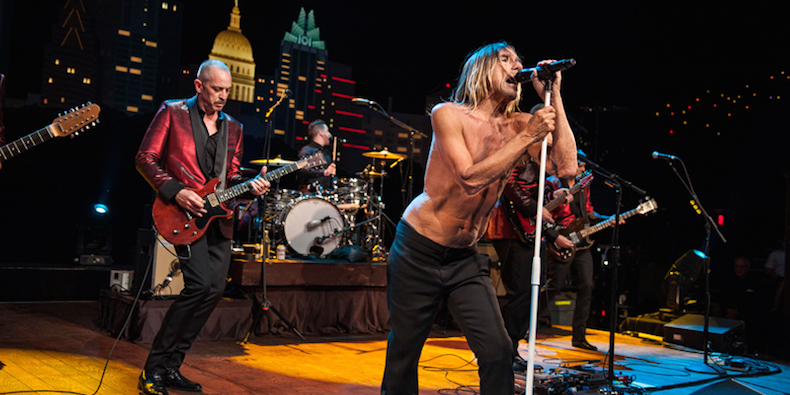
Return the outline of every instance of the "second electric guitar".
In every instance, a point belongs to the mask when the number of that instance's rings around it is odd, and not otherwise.
[[[233,213],[223,203],[250,190],[250,180],[221,191],[216,191],[216,187],[220,182],[219,178],[211,179],[203,188],[193,190],[204,199],[204,208],[207,212],[201,217],[196,216],[174,203],[166,202],[158,197],[155,201],[152,210],[153,219],[157,229],[165,240],[176,245],[182,245],[191,243],[203,236],[212,220],[223,217],[228,217]],[[318,152],[294,163],[266,173],[263,177],[266,181],[271,181],[303,168],[308,168],[327,164],[322,152]]]
[[[574,247],[567,249],[559,248],[549,244],[549,249],[553,252],[556,259],[562,262],[568,262],[573,258],[577,250],[590,248],[594,242],[588,237],[593,234],[608,227],[614,223],[615,219],[613,215],[610,219],[603,221],[589,227],[587,220],[582,218],[576,219],[567,226],[560,230],[560,234],[564,235],[573,242]],[[638,214],[645,214],[657,210],[657,204],[654,198],[642,203],[636,208],[620,215],[620,219],[626,219]]]

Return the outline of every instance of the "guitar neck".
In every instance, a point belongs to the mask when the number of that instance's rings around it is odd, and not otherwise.
[[[567,193],[557,197],[553,199],[548,203],[544,207],[550,212],[557,208],[561,204],[565,201],[565,197],[568,194],[572,195],[576,193],[583,188],[581,183],[577,183],[572,187],[571,187]]]
[[[54,134],[50,130],[50,125],[1,147],[0,148],[0,162],[4,162],[7,160],[51,139],[54,138]]]
[[[220,203],[237,197],[251,190],[250,185],[253,179],[249,180],[216,193]],[[298,170],[299,168],[299,161],[276,169],[272,171],[267,171],[262,178],[267,181],[272,181]]]
[[[603,221],[584,229],[580,230],[579,233],[582,237],[586,237],[595,233],[610,226],[614,223],[616,217],[612,216],[609,220]],[[629,218],[637,214],[638,209],[634,209],[620,215],[619,218],[625,219]]]

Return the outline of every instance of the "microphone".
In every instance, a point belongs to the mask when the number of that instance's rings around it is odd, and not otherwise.
[[[678,159],[678,157],[673,155],[665,154],[660,153],[656,151],[655,150],[652,154],[652,158],[654,159],[658,159],[673,160]]]
[[[292,95],[294,93],[289,89],[285,89],[283,93],[283,96],[287,98],[288,97]]]
[[[354,103],[358,105],[372,107],[378,105],[378,103],[372,100],[356,97],[351,100],[353,104]]]
[[[308,222],[306,226],[309,228],[312,228],[317,226],[325,222],[331,218],[330,216],[327,216],[321,219],[311,220],[313,221]]]
[[[545,79],[557,71],[562,71],[575,65],[576,63],[575,59],[571,58],[553,62],[547,65],[523,69],[518,72],[517,73],[514,78],[516,82],[521,83],[530,80],[532,72],[536,72],[539,79]]]

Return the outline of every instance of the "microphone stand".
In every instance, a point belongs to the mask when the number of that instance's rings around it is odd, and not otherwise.
[[[265,249],[262,254],[261,271],[261,276],[260,281],[262,289],[262,298],[258,309],[257,300],[253,291],[253,317],[251,325],[243,340],[244,345],[248,342],[250,335],[254,333],[254,329],[260,322],[263,312],[271,310],[278,316],[283,323],[301,339],[305,340],[304,336],[272,305],[267,296],[266,271],[266,267],[269,256],[269,242],[268,237],[257,234],[256,240],[259,238],[268,239],[261,243],[261,249]],[[272,126],[270,117],[276,107],[280,105],[284,99],[290,95],[290,90],[286,89],[278,101],[269,109],[265,115],[264,120],[267,126],[267,131],[264,144],[264,151],[265,165],[268,171],[269,158],[271,142]],[[258,196],[259,202],[259,206],[258,214],[265,216],[267,191],[264,195]],[[263,209],[261,209],[261,198],[262,196]],[[264,228],[261,233],[267,234]],[[263,224],[263,220],[258,222]]]
[[[641,196],[645,196],[646,192],[629,181],[624,179],[616,174],[610,172],[590,160],[583,155],[576,156],[594,171],[600,174],[608,180],[607,185],[614,189],[617,196],[614,217],[614,227],[612,237],[611,248],[612,254],[609,260],[610,274],[610,306],[609,310],[610,316],[608,363],[608,372],[607,377],[609,393],[615,393],[614,388],[614,383],[615,335],[619,313],[618,300],[617,296],[618,268],[620,259],[619,228],[620,213],[622,202],[622,185],[626,186]]]
[[[709,350],[708,340],[709,334],[709,318],[711,301],[710,288],[710,243],[711,229],[715,229],[717,234],[725,244],[727,241],[712,218],[705,209],[694,190],[691,180],[684,162],[679,158],[677,158],[683,167],[684,172],[686,176],[686,181],[673,165],[672,160],[667,158],[667,163],[672,169],[698,206],[705,220],[706,235],[704,247],[705,258],[703,261],[703,267],[705,278],[705,285],[706,303],[704,317],[703,342],[703,363],[700,365],[692,365],[686,366],[686,370],[698,373],[709,374],[726,375],[725,371],[720,367],[716,365],[710,365],[708,362]]]
[[[402,194],[406,194],[409,203],[413,198],[413,177],[414,155],[414,135],[417,134],[426,139],[430,138],[429,136],[391,116],[384,110],[378,102],[371,101],[367,104],[369,108],[380,113],[386,117],[396,125],[408,131],[409,133],[409,141],[410,149],[409,156],[409,164],[407,173],[408,191],[401,190]]]
[[[526,375],[526,395],[532,395],[534,382],[534,363],[536,336],[538,305],[538,301],[540,290],[541,262],[541,243],[543,227],[543,210],[538,209],[536,218],[535,237],[533,256],[532,261],[531,284],[530,318],[528,338],[528,353]],[[541,146],[537,207],[543,207],[544,203],[547,153],[548,149],[547,141],[547,137],[544,137]],[[543,80],[544,84],[544,106],[549,106],[551,102],[553,79],[553,73],[549,73]]]

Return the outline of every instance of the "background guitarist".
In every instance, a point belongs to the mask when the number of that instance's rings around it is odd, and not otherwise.
[[[537,203],[539,167],[537,163],[522,159],[511,175],[505,186],[502,197],[493,210],[485,238],[492,243],[502,264],[501,277],[507,291],[506,303],[501,308],[506,329],[513,345],[514,357],[513,370],[524,371],[528,363],[518,354],[518,342],[524,338],[529,326],[531,302],[531,283],[532,261],[534,253],[534,219],[537,213]],[[555,229],[547,229],[544,234],[548,242],[556,243],[565,249],[573,246],[571,241],[558,233]],[[548,299],[545,293],[541,293],[538,309],[548,311]],[[544,208],[543,219],[548,222],[554,222],[550,213]],[[553,187],[547,183],[546,192],[552,191]],[[572,200],[572,196],[567,194],[567,201]],[[557,196],[561,190],[557,190],[552,194]]]
[[[240,170],[242,151],[242,124],[222,111],[232,85],[231,75],[226,65],[218,60],[207,60],[201,64],[194,84],[197,94],[190,99],[170,100],[163,103],[149,126],[136,157],[137,169],[165,202],[177,205],[197,216],[205,214],[203,199],[192,189],[199,189],[214,177],[223,180],[218,188],[222,189],[243,181]],[[205,235],[190,245],[176,246],[184,279],[184,289],[168,311],[153,343],[138,385],[143,394],[167,394],[166,386],[179,390],[200,391],[202,386],[183,377],[179,372],[184,356],[223,294],[231,255],[232,222],[224,218],[210,224]],[[259,195],[269,189],[269,182],[263,179],[266,167],[251,183],[252,194]]]
[[[590,312],[593,287],[593,262],[590,249],[583,249],[577,251],[573,259],[567,262],[561,262],[553,258],[553,254],[546,254],[549,258],[548,272],[554,286],[549,288],[549,300],[563,287],[572,266],[575,274],[574,278],[577,288],[576,303],[572,323],[572,346],[588,350],[596,350],[598,348],[586,341],[586,326]],[[607,220],[611,217],[595,213],[590,198],[590,187],[581,190],[573,195],[573,200],[568,204],[560,206],[551,213],[557,225],[566,226],[578,218],[583,218],[594,223]],[[570,188],[575,183],[574,179],[566,180],[552,176],[547,178],[554,188]],[[578,161],[577,176],[586,170],[584,161]],[[584,155],[583,151],[579,150],[579,155]],[[620,223],[625,222],[621,217]]]

